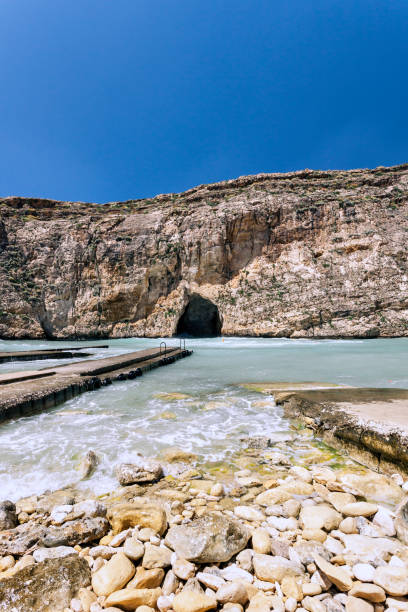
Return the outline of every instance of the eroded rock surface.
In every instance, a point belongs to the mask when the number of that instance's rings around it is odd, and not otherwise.
[[[246,336],[345,337],[407,336],[407,295],[406,206],[408,194],[408,165],[394,167],[347,171],[303,171],[284,174],[261,174],[194,188],[182,194],[167,194],[151,199],[101,205],[12,197],[0,200],[0,336],[12,338],[74,337],[83,336],[167,336],[197,328],[197,311],[203,332]]]

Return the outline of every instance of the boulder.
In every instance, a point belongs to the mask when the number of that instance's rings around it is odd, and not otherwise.
[[[85,479],[92,475],[99,463],[99,459],[97,455],[93,450],[89,450],[82,459],[78,467],[78,470],[80,474],[81,479]]]
[[[152,529],[159,534],[163,534],[167,527],[167,521],[166,514],[162,506],[155,502],[141,497],[133,499],[133,502],[116,504],[109,509],[108,514],[108,519],[111,523],[114,534],[117,534],[130,527],[138,526],[142,528],[147,527]]]
[[[227,517],[214,514],[209,514],[184,525],[176,525],[171,527],[166,536],[165,543],[176,552],[179,557],[200,563],[210,563],[225,562],[245,548],[250,536],[249,531],[237,521],[229,519]]]
[[[11,529],[17,526],[18,522],[16,511],[16,507],[14,503],[8,500],[0,502],[0,531]]]
[[[71,555],[66,557],[54,559],[48,559],[43,562],[30,564],[7,579],[0,579],[0,612],[62,612],[65,608],[69,608],[72,598],[76,597],[80,589],[89,585],[90,581],[90,570],[86,560],[75,555]]]
[[[157,481],[163,476],[163,470],[160,464],[153,462],[146,462],[141,465],[123,463],[116,467],[116,475],[120,484],[124,486],[135,484],[150,483]]]

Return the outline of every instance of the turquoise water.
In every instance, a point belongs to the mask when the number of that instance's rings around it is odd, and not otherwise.
[[[297,340],[241,338],[187,340],[187,347],[195,350],[193,356],[169,366],[155,370],[136,380],[116,383],[109,387],[82,395],[45,413],[8,422],[0,425],[0,497],[12,499],[77,482],[79,478],[76,466],[86,451],[92,449],[100,455],[101,463],[94,475],[81,485],[101,493],[115,486],[114,467],[119,462],[137,460],[137,454],[156,456],[166,448],[176,446],[197,454],[201,463],[216,465],[222,462],[234,464],[242,446],[241,437],[268,435],[281,442],[283,450],[293,457],[306,452],[304,441],[297,439],[290,424],[271,398],[239,387],[239,382],[304,381],[332,382],[356,386],[408,387],[408,339],[354,340]],[[109,344],[109,349],[93,349],[94,356],[105,356],[159,345],[159,339],[121,339],[119,340],[82,342],[0,341],[0,350],[25,350],[61,346]],[[0,372],[22,369],[46,368],[64,361],[47,361],[0,364]],[[169,345],[178,343],[175,339],[167,341]],[[174,398],[165,394],[183,394]]]

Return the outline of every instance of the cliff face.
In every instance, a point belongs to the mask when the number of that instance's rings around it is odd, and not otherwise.
[[[194,188],[182,194],[160,195],[153,199],[101,205],[10,197],[0,200],[0,334],[1,338],[169,336],[194,326],[194,317],[208,318],[208,330],[228,335],[313,337],[408,336],[408,165],[389,168],[330,172],[306,171],[284,174],[261,174]]]

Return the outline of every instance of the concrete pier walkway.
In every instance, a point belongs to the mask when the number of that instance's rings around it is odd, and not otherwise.
[[[89,346],[69,348],[60,348],[39,350],[27,351],[0,352],[0,363],[20,361],[42,360],[49,359],[64,359],[76,357],[82,357],[90,355],[92,353],[83,353],[84,350],[99,348],[108,348],[108,345],[95,345],[93,346]]]
[[[94,390],[118,380],[124,380],[136,377],[151,369],[167,365],[192,354],[192,351],[171,347],[164,349],[156,348],[128,353],[122,355],[98,359],[81,361],[55,367],[30,371],[7,373],[0,376],[0,421],[26,415],[48,409],[86,391]]]

